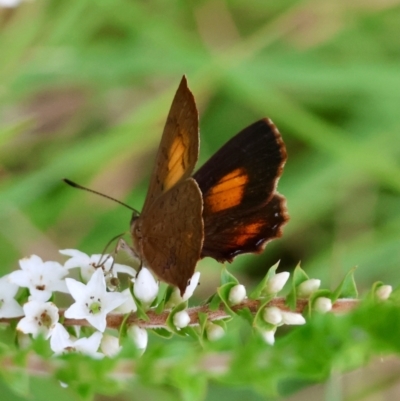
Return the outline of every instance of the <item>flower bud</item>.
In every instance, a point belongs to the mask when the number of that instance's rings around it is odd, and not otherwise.
[[[122,347],[120,346],[118,338],[114,336],[108,334],[104,334],[102,338],[100,346],[101,350],[106,356],[111,357],[112,357],[118,354]]]
[[[280,272],[282,273],[278,273],[269,279],[266,285],[265,292],[268,294],[272,295],[277,293],[282,290],[284,286],[289,278],[290,274],[289,272]]]
[[[206,327],[206,332],[208,340],[213,342],[218,340],[223,337],[225,333],[224,329],[220,326],[209,322]]]
[[[302,325],[306,323],[305,319],[304,318],[301,314],[292,312],[282,311],[281,312],[282,316],[282,320],[283,324],[292,325]]]
[[[157,296],[158,292],[158,284],[151,273],[147,268],[143,267],[142,268],[134,280],[134,293],[135,297],[141,301],[145,306],[150,306]]]
[[[281,310],[277,307],[266,307],[264,310],[263,317],[266,322],[272,324],[276,326],[282,323],[282,314]]]
[[[382,285],[378,287],[375,292],[376,296],[379,300],[383,301],[388,299],[392,291],[392,286],[388,285]]]
[[[275,339],[274,335],[276,330],[277,329],[272,329],[270,330],[266,330],[261,332],[261,334],[265,342],[270,345],[274,345]]]
[[[191,278],[189,283],[182,297],[182,300],[183,302],[188,300],[193,294],[198,285],[200,277],[200,272],[195,272]]]
[[[121,292],[126,298],[126,301],[121,305],[115,309],[115,311],[124,314],[135,312],[137,311],[137,307],[135,301],[132,296],[129,287]]]
[[[148,339],[148,334],[146,330],[134,324],[130,326],[127,330],[129,337],[133,340],[135,344],[138,349],[143,349],[143,350],[147,347]]]
[[[319,289],[321,282],[321,280],[317,279],[308,279],[301,283],[297,288],[297,294],[299,298],[309,298],[312,293]]]
[[[319,297],[314,301],[313,306],[314,310],[318,312],[323,313],[329,312],[332,308],[332,300],[326,297]]]
[[[187,327],[190,322],[190,317],[186,310],[184,310],[177,312],[173,317],[173,322],[176,327],[176,328],[180,329],[181,328]]]
[[[180,290],[176,287],[172,293],[170,298],[166,304],[165,307],[167,309],[173,308],[174,306],[178,305],[183,302],[187,301],[193,294],[198,285],[200,277],[200,272],[195,272],[191,278],[189,283],[182,297],[180,294]]]
[[[231,288],[231,289],[229,293],[229,297],[228,297],[230,305],[235,305],[241,303],[246,297],[246,290],[245,286],[241,284],[238,284]]]

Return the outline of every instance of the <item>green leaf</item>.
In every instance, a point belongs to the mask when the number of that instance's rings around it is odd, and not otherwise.
[[[151,329],[151,331],[160,337],[165,339],[169,339],[172,337],[173,333],[169,330],[165,328],[155,328]]]
[[[219,296],[225,307],[226,312],[232,316],[236,314],[231,308],[229,301],[230,290],[238,284],[231,282],[226,284],[225,284],[218,288],[217,291]]]
[[[218,310],[222,302],[222,300],[218,293],[212,295],[209,301],[209,306],[210,310],[214,311]]]
[[[287,296],[286,299],[286,303],[289,307],[291,310],[295,310],[297,303],[297,287],[303,282],[309,279],[308,275],[305,272],[301,267],[299,263],[294,270],[292,277],[292,288],[290,292]]]
[[[173,288],[170,286],[165,285],[165,283],[160,283],[160,285],[156,300],[155,301],[156,308],[152,309],[154,310],[156,314],[160,314],[164,311],[165,305],[171,294],[172,294]]]
[[[230,273],[226,267],[227,266],[223,266],[223,267],[221,270],[221,276],[220,280],[221,286],[223,286],[227,284],[232,284],[234,285],[239,284],[239,281]]]
[[[189,326],[181,329],[181,334],[187,336],[189,336],[195,340],[200,340],[200,336],[201,336],[200,330],[198,326]]]
[[[127,327],[128,329],[127,322],[127,321],[130,315],[131,317],[131,313],[126,313],[128,314],[125,314],[121,324],[119,328],[119,340],[121,344],[122,340],[122,339],[126,338],[127,334]]]
[[[305,271],[301,268],[300,263],[295,267],[292,277],[292,286],[295,287],[299,286],[300,284],[309,279],[309,278]]]
[[[150,320],[145,310],[142,305],[141,301],[139,300],[132,294],[132,295],[134,298],[137,308],[135,315],[136,315],[138,319],[140,319],[144,321],[148,321]]]
[[[10,388],[17,394],[25,398],[29,398],[30,394],[30,388],[29,384],[30,381],[28,372],[24,369],[20,369],[16,371],[12,371],[4,369],[2,369],[2,379],[7,385]]]
[[[50,358],[53,353],[50,348],[50,345],[48,340],[43,337],[45,336],[39,335],[38,337],[34,339],[31,346],[35,353],[43,357],[45,357]]]
[[[249,298],[254,300],[259,299],[262,295],[268,281],[271,278],[276,274],[276,271],[279,265],[279,261],[270,268],[265,276],[252,292],[250,293]]]
[[[254,317],[249,308],[248,307],[244,307],[244,308],[237,309],[236,314],[242,318],[246,321],[251,325],[253,325]]]
[[[399,305],[400,307],[400,286],[397,286],[392,292],[390,296],[390,300],[397,305]]]
[[[205,331],[208,320],[208,316],[207,313],[200,312],[198,313],[199,323],[200,335],[202,340],[206,339]]]
[[[332,302],[334,302],[339,298],[356,298],[358,297],[358,293],[354,279],[354,273],[356,268],[352,268],[346,275],[342,282],[339,285],[335,291],[333,291],[332,297]]]
[[[56,377],[63,382],[68,384],[70,388],[75,390],[79,395],[85,399],[91,399],[95,393],[100,393],[114,395],[120,389],[120,385],[111,375],[117,364],[118,359],[106,358],[100,360],[91,358],[91,357],[77,353],[68,353],[57,358],[64,362],[57,371]]]

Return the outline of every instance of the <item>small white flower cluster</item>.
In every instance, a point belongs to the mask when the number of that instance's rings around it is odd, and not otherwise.
[[[229,292],[228,299],[230,306],[237,305],[241,303],[247,298],[246,293],[246,289],[244,285],[240,284],[236,284],[231,288]],[[205,328],[207,339],[212,342],[216,341],[223,337],[225,334],[224,328],[219,325],[209,321],[207,323]]]
[[[50,347],[56,355],[70,350],[90,355],[96,358],[115,355],[120,349],[118,338],[104,333],[107,327],[107,314],[112,311],[126,314],[137,311],[137,305],[128,287],[121,292],[115,291],[115,283],[119,273],[129,274],[133,283],[133,293],[144,309],[148,309],[158,295],[159,284],[148,269],[143,266],[139,273],[131,267],[115,263],[111,255],[95,255],[89,256],[82,252],[72,249],[59,251],[70,258],[63,265],[51,261],[45,262],[36,255],[20,260],[20,269],[0,278],[0,318],[11,318],[22,317],[17,326],[23,337],[30,334],[35,338],[40,335],[50,340]],[[79,334],[73,337],[59,321],[59,308],[50,300],[54,291],[69,293],[74,300],[73,304],[65,310],[64,317],[68,319],[85,319],[96,331],[88,338],[79,338]],[[127,331],[139,350],[147,347],[147,330],[133,324]],[[20,286],[29,289],[29,297],[22,307],[15,299]],[[199,272],[195,274],[183,297],[186,300],[192,295],[199,278]],[[67,276],[73,268],[79,268],[82,282]],[[181,318],[180,326],[184,327],[185,323]]]
[[[272,306],[264,308],[263,317],[264,321],[274,326],[268,330],[262,330],[261,333],[264,340],[267,344],[273,345],[275,341],[275,334],[277,327],[285,324],[288,325],[301,325],[306,323],[305,319],[301,314],[282,310],[277,307]],[[286,272],[280,272],[271,277],[266,283],[265,294],[275,296],[282,290],[290,276],[290,273]]]
[[[297,288],[297,296],[300,298],[306,299],[310,298],[313,293],[319,289],[321,282],[319,279],[307,279],[300,284]],[[312,306],[314,311],[321,313],[325,313],[329,312],[332,308],[332,302],[330,298],[320,296],[315,299]]]

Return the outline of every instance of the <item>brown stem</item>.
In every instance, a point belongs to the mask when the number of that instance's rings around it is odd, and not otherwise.
[[[126,323],[129,325],[136,324],[143,328],[151,329],[152,328],[166,328],[166,321],[169,315],[170,311],[166,310],[159,314],[152,310],[148,310],[147,314],[150,320],[146,321],[138,318],[136,314],[132,313],[128,318]],[[229,316],[225,311],[222,303],[217,310],[213,311],[206,305],[189,308],[186,310],[190,317],[190,325],[195,326],[199,324],[198,312],[207,314],[210,321],[228,318]],[[341,313],[349,311],[355,308],[360,302],[355,299],[339,299],[333,304],[332,313]],[[233,312],[247,307],[253,315],[256,313],[260,305],[260,301],[247,299],[241,303],[232,307]],[[125,317],[123,314],[111,313],[107,316],[107,327],[117,329],[120,327]],[[74,319],[64,318],[64,326],[70,326],[74,325],[81,326],[91,326],[85,319]],[[283,310],[289,311],[284,297],[276,297],[268,305],[277,307]],[[302,313],[309,302],[306,300],[298,300],[295,312]],[[0,319],[0,322],[8,323],[16,319]],[[60,316],[63,316],[65,310],[59,310]]]

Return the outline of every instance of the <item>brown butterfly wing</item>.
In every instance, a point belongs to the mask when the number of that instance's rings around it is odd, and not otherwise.
[[[141,230],[142,234],[142,251],[145,265],[151,268],[160,279],[179,288],[182,296],[194,271],[200,256],[203,240],[202,197],[200,190],[197,184],[191,177],[175,186],[158,198],[150,205],[142,222]]]
[[[146,212],[160,195],[166,192],[179,182],[189,177],[192,173],[198,158],[199,144],[198,113],[193,95],[187,85],[187,81],[185,76],[183,76],[172,103],[167,119],[158,151],[148,190],[142,213],[145,214]]]
[[[261,252],[267,242],[271,239],[282,236],[281,228],[288,220],[285,198],[276,192],[276,186],[286,160],[286,149],[279,132],[273,123],[267,118],[254,123],[243,130],[230,140],[195,173],[193,177],[197,182],[203,195],[204,242],[201,257],[209,256],[219,261],[231,261],[237,254],[252,252]]]

